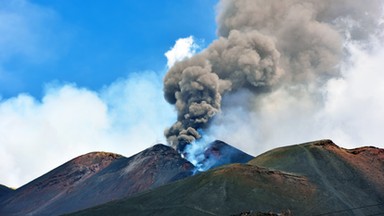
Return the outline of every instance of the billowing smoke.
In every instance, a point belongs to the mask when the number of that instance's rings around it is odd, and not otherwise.
[[[283,72],[278,66],[279,54],[274,45],[273,41],[256,31],[251,31],[244,33],[234,30],[230,34],[227,38],[223,37],[217,40],[206,50],[202,53],[184,61],[176,63],[169,71],[165,78],[165,97],[168,102],[175,104],[178,112],[178,120],[166,133],[169,142],[178,147],[181,151],[185,144],[189,143],[200,137],[198,130],[206,128],[212,118],[220,111],[222,96],[225,92],[235,91],[241,88],[250,88],[256,92],[264,90],[275,84]]]
[[[258,98],[286,87],[293,94],[299,94],[305,92],[316,92],[312,90],[321,88],[328,80],[342,75],[340,71],[341,61],[349,56],[345,46],[348,41],[370,41],[375,37],[380,37],[379,33],[383,27],[379,20],[383,7],[381,0],[321,0],[222,0],[218,6],[218,38],[202,52],[192,57],[176,63],[167,73],[164,80],[164,94],[167,101],[175,106],[178,114],[176,122],[169,128],[165,132],[168,142],[183,152],[186,145],[193,142],[201,137],[201,131],[206,130],[214,118],[223,108],[222,99],[229,96],[236,98],[236,93],[247,95],[246,101],[253,104],[224,103],[227,106],[241,105],[245,110],[255,110]],[[318,95],[312,94],[312,100],[316,101]]]

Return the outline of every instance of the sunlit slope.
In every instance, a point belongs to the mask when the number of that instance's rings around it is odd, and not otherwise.
[[[384,203],[384,150],[373,147],[364,147],[350,150],[339,147],[329,140],[319,141],[275,149],[259,156],[249,162],[249,164],[272,168],[305,176],[316,185],[317,189],[313,201],[312,207],[305,211],[317,213],[331,211],[346,209],[355,209],[348,214],[359,214],[364,215],[377,213],[379,208],[384,212],[384,205],[374,206],[377,204]],[[373,207],[362,208],[360,207],[371,206]]]

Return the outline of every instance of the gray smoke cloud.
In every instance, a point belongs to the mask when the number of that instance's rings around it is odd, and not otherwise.
[[[321,1],[311,0],[222,0],[218,6],[218,38],[201,53],[177,63],[169,70],[164,79],[164,96],[168,102],[175,105],[178,114],[176,123],[164,131],[169,143],[182,151],[187,144],[201,138],[201,130],[207,129],[215,116],[222,110],[222,99],[228,95],[232,97],[237,92],[248,91],[250,99],[254,100],[283,86],[287,86],[294,91],[320,88],[330,78],[341,76],[340,69],[340,61],[349,54],[343,48],[347,40],[362,41],[370,41],[383,27],[378,18],[382,12],[383,6],[381,0],[325,0]],[[252,106],[243,103],[244,109],[255,109],[254,102]]]

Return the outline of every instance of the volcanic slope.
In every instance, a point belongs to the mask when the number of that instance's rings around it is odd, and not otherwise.
[[[311,200],[311,207],[301,210],[309,214],[333,212],[333,211],[350,210],[339,212],[348,215],[368,215],[380,213],[384,214],[384,149],[380,149],[375,147],[364,147],[350,150],[339,147],[329,140],[322,140],[320,141],[280,148],[264,153],[248,163],[254,165],[272,168],[287,172],[299,174],[308,178],[315,184],[317,188],[316,192]]]
[[[344,149],[339,147],[329,140],[318,141],[275,149],[258,156],[247,164],[233,164],[217,168],[134,196],[130,198],[119,200],[78,212],[71,215],[153,215],[231,215],[246,211],[263,212],[281,212],[288,209],[295,215],[375,215],[384,214],[384,150],[373,147],[367,147],[350,150]]]
[[[8,194],[13,192],[14,190],[4,185],[1,185],[0,183],[0,200],[2,196],[8,195]]]
[[[254,157],[220,140],[215,140],[214,142],[210,143],[203,153],[203,157],[204,159],[199,162],[197,166],[202,168],[206,170],[217,167],[227,164],[236,163],[246,163],[252,159],[254,158]]]
[[[76,158],[70,161],[14,191],[10,194],[0,198],[0,215],[4,216],[9,215],[58,215],[83,209],[110,201],[129,196],[142,191],[160,186],[178,179],[192,175],[194,169],[193,165],[183,158],[171,147],[159,144],[128,158],[112,153],[96,152],[87,154]]]

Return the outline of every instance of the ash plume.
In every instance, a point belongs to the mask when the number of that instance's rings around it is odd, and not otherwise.
[[[217,20],[218,24],[218,38],[202,52],[192,57],[176,63],[168,72],[164,79],[164,96],[168,102],[175,105],[178,114],[176,122],[164,132],[170,144],[182,151],[186,145],[202,137],[200,131],[207,129],[215,116],[222,110],[222,99],[227,95],[231,95],[243,89],[251,92],[252,97],[256,98],[273,91],[283,86],[287,86],[305,89],[315,89],[320,87],[331,78],[341,76],[340,69],[340,62],[348,54],[344,48],[345,43],[349,40],[360,41],[367,41],[376,36],[377,30],[383,28],[379,21],[383,8],[380,0],[365,1],[361,0],[325,0],[321,1],[311,0],[223,0],[219,3]]]

